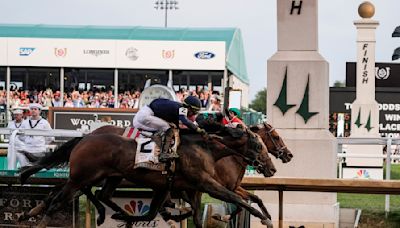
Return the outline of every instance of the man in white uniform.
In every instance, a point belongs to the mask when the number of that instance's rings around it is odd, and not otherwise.
[[[11,141],[9,144],[8,151],[7,155],[8,169],[12,170],[16,169],[16,164],[17,160],[21,162],[22,160],[26,160],[25,156],[19,153],[16,152],[20,150],[25,150],[25,147],[24,136],[19,135],[15,135],[15,132],[13,139],[14,137],[13,144]],[[19,108],[15,108],[12,112],[13,116],[13,120],[9,122],[7,128],[14,129],[24,129],[28,128],[27,122],[24,121],[23,109]]]
[[[42,109],[42,105],[35,103],[33,103],[29,105],[31,116],[31,117],[24,121],[28,124],[28,129],[30,129],[51,130],[52,129],[48,121],[47,120],[42,118],[40,114]],[[26,136],[25,139],[26,146],[25,151],[32,153],[42,153],[46,152],[46,141],[50,142],[54,140],[54,137],[47,137],[47,141],[45,136]],[[21,166],[28,165],[28,163],[26,164],[21,164]]]

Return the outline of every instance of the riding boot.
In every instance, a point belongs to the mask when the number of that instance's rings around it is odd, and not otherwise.
[[[160,162],[166,162],[170,160],[174,157],[172,153],[170,153],[170,147],[173,139],[174,133],[172,128],[170,128],[165,132],[163,142],[161,148],[159,159]]]

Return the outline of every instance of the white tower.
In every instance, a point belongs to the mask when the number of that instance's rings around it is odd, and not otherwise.
[[[316,178],[336,178],[336,151],[337,145],[336,140],[328,130],[329,100],[329,63],[318,53],[318,0],[277,0],[278,32],[278,51],[268,60],[267,83],[267,119],[280,133],[294,156],[290,163],[283,164],[279,161],[274,162],[278,171],[276,176],[283,177]],[[284,192],[284,200],[283,215],[284,227],[292,226],[335,227],[338,223],[338,207],[335,193]],[[259,193],[264,199],[267,204],[268,209],[272,211],[272,219],[277,225],[278,213],[278,194],[275,192]],[[253,222],[251,227],[258,227]]]
[[[371,19],[375,11],[374,6],[368,2],[364,2],[359,7],[358,12],[362,19],[354,21],[357,31],[357,61],[356,92],[356,98],[352,105],[351,116],[351,137],[362,138],[373,138],[380,137],[379,132],[379,111],[378,104],[375,99],[375,31],[380,22]],[[383,162],[381,158],[347,158],[346,163],[347,167],[343,169],[343,178],[364,178],[383,179]],[[349,154],[357,154],[382,155],[382,146],[376,145],[350,145],[346,152]]]

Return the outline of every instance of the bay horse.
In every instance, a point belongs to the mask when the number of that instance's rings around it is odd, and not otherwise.
[[[167,191],[166,186],[166,180],[160,172],[133,168],[135,142],[114,134],[88,135],[75,146],[70,155],[70,176],[62,190],[52,200],[39,227],[45,227],[52,214],[70,200],[74,193],[78,190],[86,187],[95,185],[98,181],[111,176],[123,177],[134,182],[153,189],[155,194],[149,214],[144,216],[124,218],[129,221],[135,221],[152,219],[156,215],[158,207],[163,203]],[[212,137],[207,143],[198,135],[182,135],[182,143],[178,150],[180,157],[177,164],[176,178],[174,182],[173,189],[177,190],[198,191],[206,192],[214,197],[237,205],[246,208],[252,214],[260,218],[264,224],[270,224],[270,220],[243,200],[238,195],[219,184],[213,177],[215,161],[224,156],[226,152],[232,153],[232,149],[228,150],[222,142],[231,148],[236,148],[234,153],[242,157],[249,163],[256,161],[260,164],[257,169],[265,175],[270,176],[275,172],[274,168],[267,169],[266,167],[273,167],[265,146],[259,137],[246,129],[240,138],[233,138],[229,135],[224,135],[221,141]],[[210,153],[210,151],[217,151],[220,153]],[[54,153],[45,157],[51,157]]]
[[[246,164],[244,164],[240,157],[234,157],[230,156],[217,161],[216,166],[217,167],[215,175],[217,177],[227,177],[221,179],[220,183],[231,190],[233,190],[240,195],[246,200],[250,200],[258,204],[264,214],[270,218],[270,216],[262,202],[257,196],[240,187],[240,182],[245,171]],[[259,134],[264,142],[267,146],[268,152],[272,153],[275,157],[280,158],[285,163],[290,161],[293,156],[284,143],[282,139],[273,127],[266,123],[255,126],[250,126],[251,130]],[[108,178],[98,196],[104,203],[117,212],[123,211],[119,206],[113,203],[110,199],[116,186],[117,186],[123,178]],[[99,128],[91,134],[97,134],[114,133],[119,135],[123,135],[124,129],[110,125]],[[28,176],[29,176],[43,168],[51,168],[51,165],[36,164],[35,166],[29,167],[27,171],[22,172],[21,177],[23,183]],[[97,220],[98,225],[103,223],[105,216],[105,209],[101,204],[94,202],[94,204],[98,210],[99,216]],[[75,139],[66,143],[61,147],[66,147],[63,153],[64,155],[71,151],[73,147],[80,139]],[[176,221],[178,221],[190,216],[190,214],[179,216],[172,216],[160,213],[166,221],[171,218]],[[237,206],[237,210],[232,212],[230,215],[223,218],[214,216],[216,219],[225,220],[231,218],[241,210],[241,208]],[[39,214],[41,210],[34,209],[25,216],[29,217]],[[194,213],[196,217],[194,221],[199,223],[200,217],[198,213],[200,209],[199,207]],[[198,194],[195,200],[198,203],[201,199],[201,194]],[[87,196],[93,201],[93,197],[90,191],[87,191],[91,194]],[[29,172],[29,169],[34,171]],[[40,206],[45,207],[45,205]]]

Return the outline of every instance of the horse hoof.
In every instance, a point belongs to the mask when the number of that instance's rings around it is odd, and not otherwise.
[[[112,219],[117,220],[121,220],[125,221],[127,220],[127,216],[124,214],[117,212],[118,213],[114,213],[111,217]]]
[[[104,223],[105,218],[103,216],[99,216],[97,219],[97,226],[99,226]]]
[[[267,226],[267,228],[273,228],[273,225],[271,220],[270,219],[266,219],[261,221],[262,224]]]

